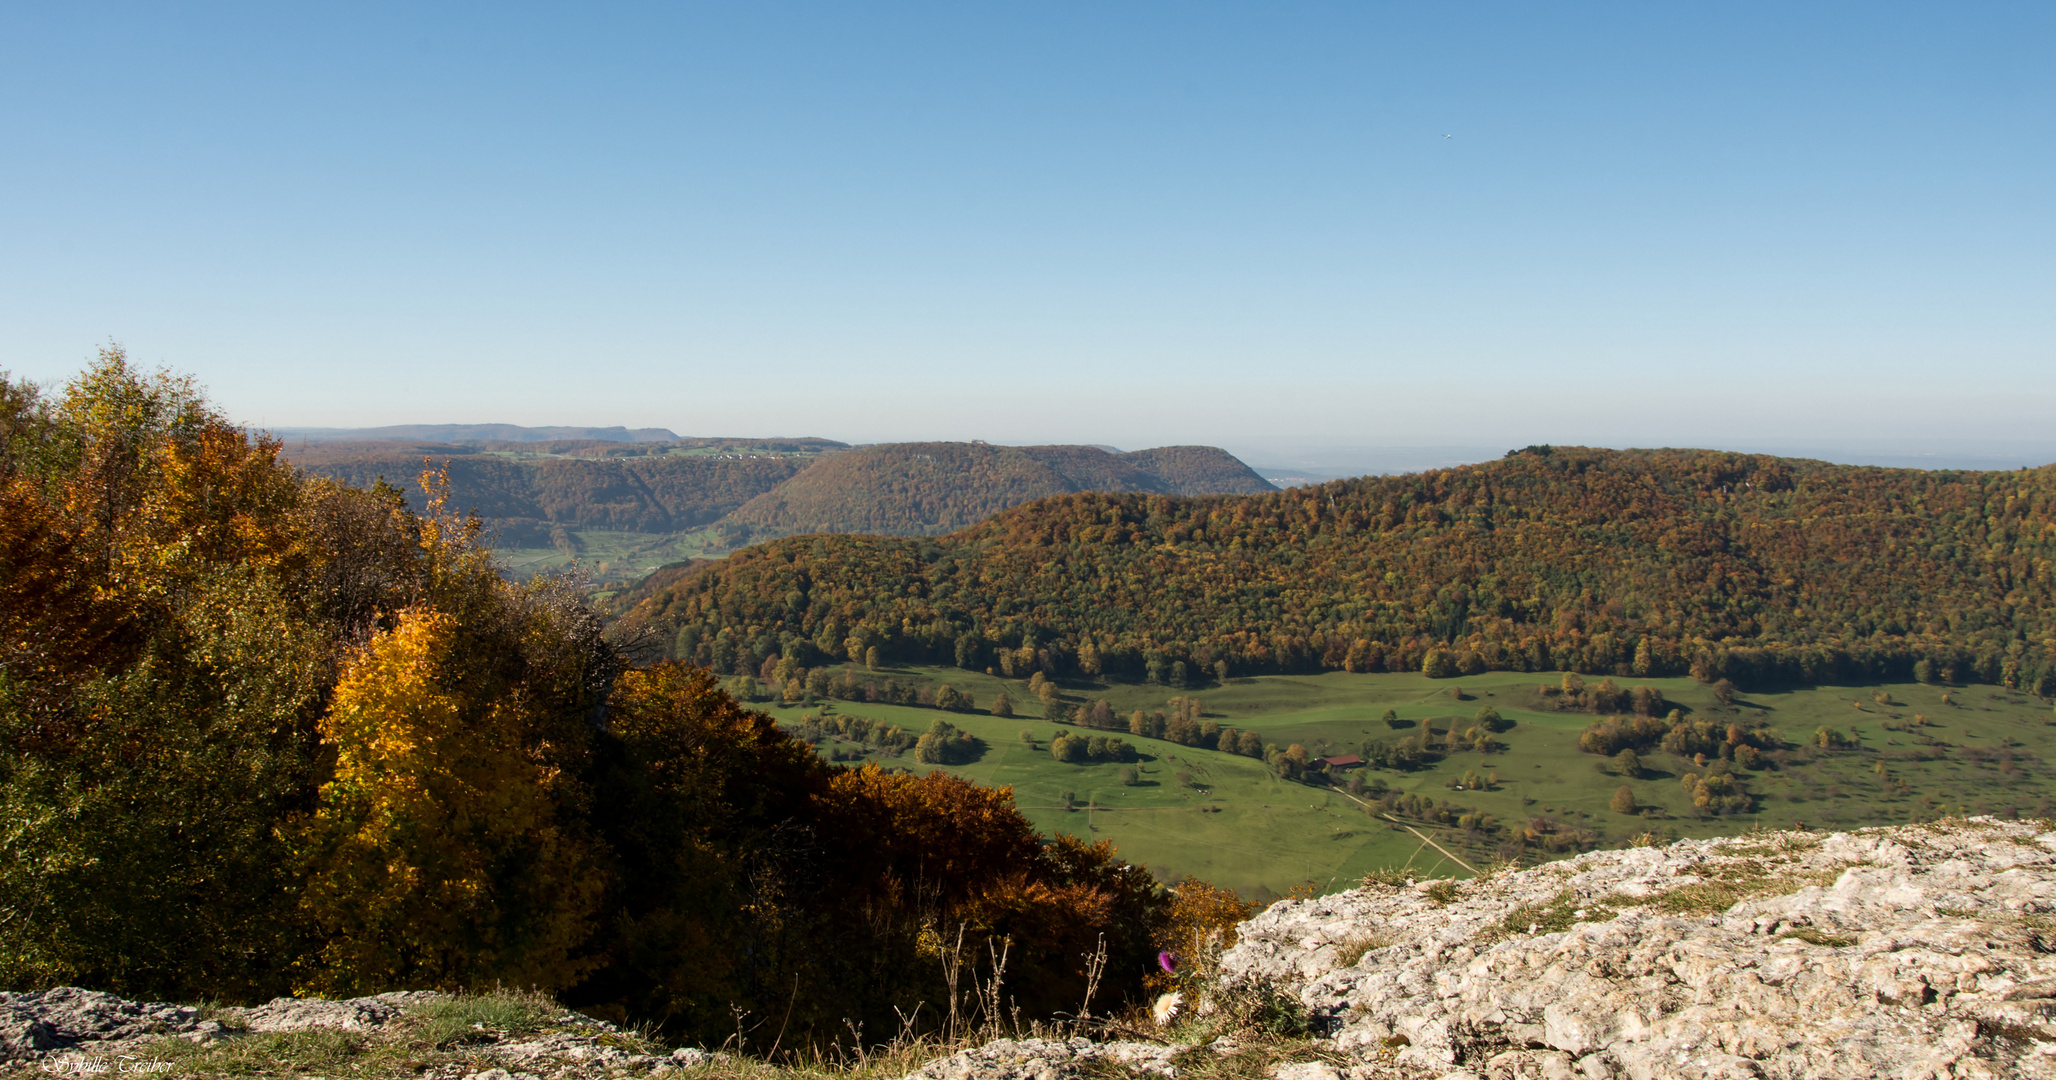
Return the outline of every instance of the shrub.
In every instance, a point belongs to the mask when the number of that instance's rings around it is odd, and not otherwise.
[[[1581,731],[1577,746],[1582,752],[1611,757],[1626,749],[1647,750],[1657,746],[1669,729],[1669,722],[1659,718],[1637,716],[1625,718],[1612,717],[1589,725]]]
[[[1610,803],[1610,808],[1616,813],[1627,815],[1636,813],[1638,809],[1638,803],[1631,788],[1625,784],[1618,787]]]
[[[1709,720],[1679,720],[1664,736],[1661,746],[1664,751],[1680,757],[1706,756],[1733,759],[1741,747],[1751,747],[1758,751],[1778,748],[1781,744],[1775,733],[1761,726],[1745,728],[1740,723],[1725,723]]]
[[[1819,748],[1829,750],[1839,750],[1852,748],[1860,745],[1858,740],[1837,729],[1827,726],[1821,726],[1815,731],[1813,742]]]
[[[1089,736],[1078,733],[1064,732],[1058,734],[1050,743],[1050,752],[1057,761],[1074,764],[1087,764],[1113,761],[1134,762],[1140,758],[1135,748],[1124,740],[1095,734]]]
[[[979,740],[945,720],[938,719],[914,744],[915,761],[929,764],[960,765],[976,760],[982,754],[983,746]]]

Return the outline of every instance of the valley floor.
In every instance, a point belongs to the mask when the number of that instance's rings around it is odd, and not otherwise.
[[[872,759],[921,772],[942,767],[985,785],[1012,785],[1018,805],[1042,832],[1114,841],[1124,858],[1148,864],[1163,878],[1191,874],[1263,899],[1311,884],[1321,894],[1353,883],[1372,870],[1395,867],[1422,876],[1464,875],[1516,854],[1527,863],[1572,853],[1575,840],[1615,847],[1647,833],[1655,840],[1730,835],[1757,828],[1854,828],[1972,814],[2047,816],[2056,802],[2056,726],[2050,703],[1999,687],[1906,685],[1798,688],[1740,695],[1724,706],[1710,687],[1689,679],[1619,679],[1622,689],[1650,685],[1694,719],[1771,725],[1789,746],[1769,769],[1738,771],[1755,797],[1751,811],[1716,817],[1697,814],[1682,778],[1704,767],[1660,752],[1646,754],[1643,774],[1630,780],[1601,770],[1606,760],[1577,750],[1578,734],[1599,717],[1556,709],[1537,689],[1558,680],[1556,673],[1490,673],[1441,681],[1414,674],[1335,674],[1242,678],[1187,691],[1141,684],[1066,683],[1067,703],[1104,698],[1118,715],[1163,708],[1172,695],[1197,696],[1209,721],[1259,733],[1267,743],[1304,745],[1313,756],[1358,752],[1365,742],[1469,726],[1487,704],[1516,724],[1498,736],[1503,752],[1455,752],[1412,772],[1363,769],[1363,793],[1284,780],[1256,759],[1112,732],[1140,749],[1138,785],[1125,786],[1118,763],[1075,765],[1056,762],[1047,749],[1054,735],[1079,729],[1042,720],[837,701],[767,708],[791,731],[807,713],[824,711],[894,723],[918,736],[940,717],[985,743],[977,760],[956,767],[916,764],[911,753]],[[985,708],[1004,690],[1024,713],[1041,713],[1024,682],[950,668],[907,668],[864,674],[868,679],[955,685]],[[1369,805],[1379,787],[1489,816],[1492,827],[1470,831]],[[1814,744],[1822,726],[1838,731],[1849,746],[1825,751]],[[1625,782],[1638,805],[1635,814],[1616,813],[1610,804]],[[856,757],[864,748],[830,738],[816,749]],[[1467,772],[1492,782],[1488,790],[1455,790]],[[1390,729],[1380,718],[1389,708],[1404,726]],[[1542,843],[1515,844],[1531,828]]]

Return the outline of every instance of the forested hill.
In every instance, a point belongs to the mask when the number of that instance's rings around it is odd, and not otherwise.
[[[822,439],[693,439],[662,442],[481,440],[460,444],[402,441],[306,443],[287,450],[294,465],[356,487],[370,487],[381,478],[402,490],[417,511],[424,505],[417,481],[425,459],[448,466],[454,506],[483,516],[500,542],[510,546],[548,546],[556,529],[675,533],[719,524],[724,548],[760,539],[816,531],[922,535],[954,531],[1012,506],[1051,494],[1095,490],[1184,494],[1270,491],[1270,485],[1229,453],[1212,447],[1169,447],[1122,454],[1085,446],[999,447],[974,443],[893,444],[855,449]]]
[[[1183,446],[1114,454],[1092,446],[1005,447],[979,443],[931,442],[876,445],[825,458],[805,473],[741,507],[729,520],[761,537],[819,532],[936,535],[959,530],[1011,507],[1049,495],[1089,491],[1176,494],[1249,493],[1273,490],[1271,485],[1230,454],[1213,447]]]
[[[1227,673],[1333,668],[1458,674],[1491,668],[1814,681],[1918,677],[2014,681],[2045,694],[2056,684],[2056,467],[2006,472],[1936,472],[1872,468],[1717,452],[1530,448],[1488,464],[1393,477],[1370,477],[1243,497],[1180,498],[1149,494],[1074,494],[1042,499],[941,539],[805,536],[751,548],[655,593],[639,611],[666,620],[679,655],[726,671],[774,652],[801,652],[812,664],[865,655],[1071,672],[1180,673],[1195,680]]]
[[[356,487],[369,488],[381,478],[402,491],[416,510],[424,505],[417,481],[425,460],[448,466],[452,505],[485,518],[502,543],[549,545],[552,527],[655,533],[676,532],[708,525],[807,468],[814,454],[755,448],[708,454],[666,454],[651,443],[579,442],[527,444],[534,452],[511,457],[493,453],[491,447],[395,442],[313,445],[290,452],[292,463],[315,474]]]

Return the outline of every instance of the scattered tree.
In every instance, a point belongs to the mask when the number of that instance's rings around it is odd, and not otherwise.
[[[1610,807],[1614,813],[1626,815],[1637,813],[1638,803],[1631,788],[1624,784],[1618,787],[1611,800]]]

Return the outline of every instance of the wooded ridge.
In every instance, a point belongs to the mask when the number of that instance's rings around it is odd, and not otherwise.
[[[1246,493],[1271,490],[1272,486],[1227,452],[1211,447],[1167,447],[1122,454],[1087,446],[1002,447],[979,443],[904,443],[855,448],[819,439],[685,439],[662,442],[580,440],[515,442],[485,440],[458,445],[407,441],[311,443],[288,449],[289,460],[315,474],[365,489],[382,479],[399,488],[417,510],[425,502],[413,480],[425,459],[448,464],[452,506],[480,514],[497,543],[510,547],[551,546],[560,529],[669,533],[719,525],[727,547],[802,532],[843,532],[925,535],[955,531],[1015,505],[1048,495],[1092,490],[1173,494]]]
[[[1251,672],[1409,670],[1444,676],[1496,669],[1801,681],[1978,680],[2056,691],[2056,467],[1993,473],[1884,469],[1702,450],[1619,451],[1537,446],[1482,465],[1233,497],[1090,493],[1043,498],[942,538],[809,536],[762,544],[652,592],[635,611],[665,627],[675,655],[728,672],[782,653],[813,662],[880,656],[1006,671],[1199,679]]]

